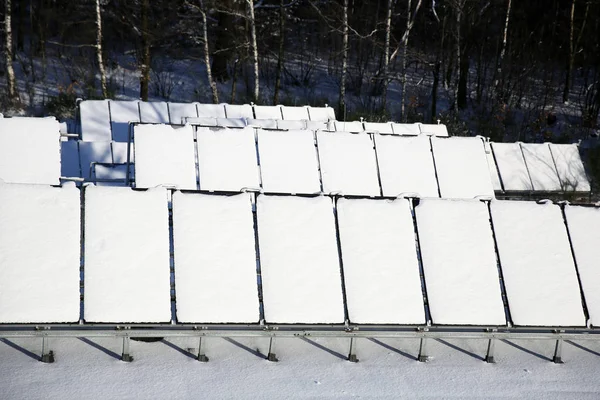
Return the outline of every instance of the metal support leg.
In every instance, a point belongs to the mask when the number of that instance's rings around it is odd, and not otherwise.
[[[562,346],[563,340],[561,339],[557,339],[556,342],[555,346],[555,350],[553,358],[553,362],[557,364],[561,364],[563,363],[561,355],[562,351]]]
[[[49,350],[48,340],[48,336],[42,336],[42,353],[40,361],[46,363],[53,363],[55,360],[53,351]]]
[[[429,361],[429,358],[427,354],[427,340],[429,340],[425,337],[422,337],[420,341],[420,347],[419,351],[418,360],[420,362],[425,362]]]
[[[125,362],[132,362],[133,358],[130,354],[130,339],[127,335],[123,337],[123,342],[122,355],[121,360]]]
[[[267,360],[273,362],[277,362],[279,361],[276,356],[275,351],[275,337],[272,336],[270,339],[268,355],[267,356]]]
[[[205,352],[205,348],[204,350],[206,338],[200,337],[199,340],[198,351],[197,360],[201,362],[208,362],[209,358],[204,354]]]
[[[350,343],[349,354],[347,360],[355,363],[359,361],[356,354],[356,346],[358,338],[351,337],[350,339]]]
[[[494,338],[490,338],[488,343],[487,354],[485,360],[488,363],[495,363],[494,355],[495,349],[496,339]]]

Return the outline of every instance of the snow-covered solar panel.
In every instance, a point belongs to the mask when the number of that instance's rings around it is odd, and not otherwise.
[[[446,198],[473,198],[477,196],[494,196],[494,190],[489,172],[483,141],[479,138],[460,137],[444,138],[431,137],[431,141],[441,197]]]
[[[600,270],[599,266],[600,254],[600,247],[598,244],[598,239],[595,233],[600,225],[600,208],[596,207],[586,207],[565,205],[565,214],[571,240],[572,246],[587,307],[592,325],[596,326],[600,325]]]
[[[147,188],[161,185],[183,189],[195,190],[197,188],[196,181],[196,169],[194,143],[194,129],[190,124],[182,127],[173,127],[169,125],[136,125],[135,130],[135,180],[137,188]]]
[[[308,107],[309,115],[311,121],[327,121],[332,120],[333,122],[336,118],[334,108],[328,107]]]
[[[155,188],[144,191],[135,191],[129,188],[113,187],[97,187],[92,185],[85,188],[85,236],[84,319],[88,322],[139,323],[151,323],[168,322],[171,318],[169,240],[167,193],[165,188]]]
[[[239,191],[245,188],[259,189],[260,185],[254,131],[251,127],[242,129],[224,129],[216,131],[201,128],[197,132],[197,141],[199,172],[200,189],[212,191]]]
[[[449,136],[446,125],[442,124],[419,124],[421,134],[422,134],[430,136],[436,136],[445,137]]]
[[[81,177],[79,150],[78,142],[73,140],[61,142],[61,177]]]
[[[591,189],[579,152],[578,146],[574,144],[554,144],[550,143],[550,149],[557,169],[558,175],[564,191],[589,192]]]
[[[433,323],[447,325],[505,325],[506,322],[498,272],[495,248],[487,204],[477,200],[423,199],[415,209],[423,267],[431,315]]]
[[[306,129],[313,130],[329,130],[329,123],[325,121],[305,121],[306,123]]]
[[[72,182],[60,188],[37,185],[0,184],[0,286],[0,323],[58,323],[75,322],[79,319],[80,299],[80,280],[79,276],[80,260],[80,193]]]
[[[118,164],[123,164],[127,163],[127,153],[128,143],[114,142],[111,145],[112,149],[113,159],[113,163]],[[129,145],[130,147],[130,161],[132,164],[135,160],[135,156],[133,147],[135,147],[133,143]]]
[[[343,132],[330,133],[318,131],[317,136],[318,148],[324,193],[338,192],[347,195],[361,195],[378,196],[380,192],[377,173],[377,167],[373,143],[368,134],[354,134]]]
[[[176,191],[173,196],[173,230],[174,244],[175,282],[177,293],[177,318],[180,323],[257,323],[260,319],[257,280],[255,242],[251,199],[249,194],[226,196],[195,194],[184,194]]]
[[[246,119],[246,124],[249,126],[258,128],[269,129],[277,129],[277,121],[274,119],[252,119],[248,118],[250,119]]]
[[[80,118],[81,124],[81,136],[83,141],[111,141],[112,139],[110,113],[108,100],[87,100],[79,103]]]
[[[199,103],[197,105],[198,117],[226,118],[225,109],[224,104],[205,104]]]
[[[385,123],[381,122],[364,122],[364,130],[367,132],[372,133],[389,134],[393,134],[394,132],[393,133],[392,123],[388,122]]]
[[[281,106],[277,105],[278,106],[264,106],[254,105],[254,115],[256,119],[271,119],[276,120],[283,119],[282,117]]]
[[[393,133],[397,135],[401,135],[406,136],[404,135],[413,136],[420,135],[420,124],[416,123],[412,124],[392,123]]]
[[[376,324],[425,324],[425,316],[415,241],[415,234],[409,200],[401,199],[393,201],[366,199],[342,199],[337,201],[337,208],[348,312],[350,321],[355,323]]]
[[[129,126],[129,122],[140,122],[139,101],[115,101],[111,100],[109,104],[110,108],[111,121],[112,137],[114,141],[121,142],[128,142]]]
[[[522,150],[534,190],[539,191],[561,191],[561,185],[550,149],[548,143],[541,144],[521,143]]]
[[[258,232],[265,321],[273,323],[344,323],[344,310],[340,269],[332,201],[326,197],[311,198],[271,196],[259,195],[257,199]]]
[[[92,169],[92,176],[91,180],[98,186],[125,186],[126,180],[126,173],[127,169],[126,165],[115,165],[95,164]]]
[[[308,106],[281,106],[281,112],[284,120],[307,120],[310,118],[308,112]]]
[[[253,110],[251,105],[246,104],[242,105],[235,105],[225,104],[226,116],[228,118],[254,118]]]
[[[142,123],[169,123],[169,111],[168,106],[166,102],[139,102],[140,118]]]
[[[24,183],[58,185],[60,181],[61,171],[61,143],[58,122],[52,118],[0,118],[0,179],[7,183]]]
[[[491,143],[487,141],[484,141],[484,146],[489,169],[493,187],[495,191],[503,191],[502,186],[496,163],[493,152],[491,147]]]
[[[246,127],[247,123],[245,118],[217,118],[216,121],[218,127],[235,128],[242,128]]]
[[[422,197],[439,197],[438,188],[429,138],[425,136],[406,137],[374,134],[383,196],[397,196],[403,193],[415,193]]]
[[[186,118],[191,117],[198,117],[197,106],[196,108],[197,103],[173,103],[169,102],[168,106],[170,121],[171,124],[184,124]]]
[[[364,130],[363,123],[359,121],[334,121],[333,124],[334,122],[335,131],[342,132],[350,132],[357,133],[364,132]]]
[[[307,120],[277,120],[276,125],[277,129],[282,130],[300,130],[307,129],[306,124]]]
[[[85,142],[81,141],[79,144],[79,148],[80,162],[82,178],[88,180],[92,178],[92,163],[112,164],[113,162],[111,142]]]
[[[297,130],[285,132],[258,130],[258,144],[263,190],[267,192],[286,193],[313,193],[320,192],[320,180],[317,155],[314,143],[313,131]]]
[[[219,126],[217,120],[217,118],[211,117],[188,117],[184,118],[184,123],[185,123],[197,126],[215,127]]]
[[[586,322],[582,307],[580,291],[567,233],[560,206],[552,204],[537,204],[533,202],[517,201],[492,201],[491,211],[506,291],[512,319],[515,325],[530,326],[584,326]]]
[[[519,143],[491,143],[496,162],[499,172],[503,187],[505,191],[529,191],[533,189],[527,168],[524,160],[522,151]]]

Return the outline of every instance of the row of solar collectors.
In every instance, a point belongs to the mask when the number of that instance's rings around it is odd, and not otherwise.
[[[245,193],[228,196],[211,194],[174,192],[172,196],[172,227],[169,222],[168,191],[162,187],[140,192],[129,188],[86,186],[83,194],[71,183],[60,188],[35,185],[3,184],[0,193],[0,255],[0,323],[69,323],[83,319],[88,323],[166,323],[173,319],[171,304],[175,301],[177,323],[250,323],[341,324],[347,320],[356,324],[441,325],[584,327],[600,319],[600,276],[597,272],[600,250],[590,232],[600,223],[600,209],[529,202],[427,199],[421,201],[256,195]],[[80,316],[80,295],[84,305]],[[80,256],[85,266],[80,271]]]
[[[493,183],[495,191],[508,193],[515,192],[590,192],[591,188],[582,163],[577,145],[538,144],[518,143],[487,143],[486,150],[490,163]]]

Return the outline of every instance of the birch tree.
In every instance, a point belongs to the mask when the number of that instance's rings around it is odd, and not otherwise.
[[[151,56],[150,53],[150,34],[148,29],[149,9],[149,0],[142,0],[141,13],[141,24],[142,46],[141,74],[140,77],[140,97],[142,101],[148,101],[149,93],[150,69]]]
[[[382,96],[382,108],[385,113],[387,106],[387,94],[389,82],[389,65],[391,30],[392,11],[394,2],[394,0],[388,0],[387,9],[385,29],[384,57],[383,74],[384,78],[384,82]]]
[[[253,69],[254,81],[253,100],[255,103],[259,103],[259,66],[258,53],[256,32],[256,28],[254,8],[254,4],[253,0],[246,0],[247,7],[248,11],[248,20],[250,29],[251,43],[250,42],[252,55]]]
[[[277,64],[275,84],[274,91],[273,104],[276,105],[279,103],[279,95],[281,83],[281,79],[283,67],[283,63],[285,47],[285,19],[284,4],[284,0],[280,0],[279,9],[279,47]]]
[[[338,118],[343,118],[345,121],[346,111],[346,80],[348,65],[348,44],[349,40],[348,25],[348,0],[343,0],[342,29],[342,60],[339,95]]]
[[[414,11],[414,15],[411,16],[412,10],[412,0],[407,0],[407,22],[406,29],[402,38],[403,47],[402,70],[402,82],[401,105],[401,116],[403,121],[406,121],[405,108],[405,95],[407,83],[407,67],[408,45],[409,36],[418,12],[421,6],[422,0],[418,0]]]
[[[567,60],[564,86],[563,93],[563,101],[566,105],[569,101],[569,96],[572,85],[572,73],[574,65],[575,56],[578,52],[578,50],[585,27],[591,1],[586,1],[586,8],[582,24],[576,42],[574,38],[575,24],[574,20],[575,16],[576,0],[572,0],[570,9],[569,42],[568,50],[569,52]]]
[[[512,0],[508,0],[505,22],[503,34],[502,44],[497,66],[496,77],[494,85],[497,100],[501,102],[505,101],[503,92],[502,71],[504,59],[506,51],[507,43],[507,39],[510,17],[511,10]]]
[[[218,91],[216,83],[213,78],[211,66],[210,57],[208,35],[207,18],[205,9],[204,9],[202,0],[200,0],[200,6],[199,10],[201,14],[202,20],[202,32],[204,48],[204,61],[207,74],[208,83],[211,89],[212,94],[212,98],[214,105],[219,103]]]
[[[5,29],[5,59],[7,79],[7,88],[9,100],[16,100],[18,96],[17,97],[15,78],[13,63],[12,29],[11,24],[12,2],[11,0],[5,0],[5,17],[4,21]]]
[[[96,25],[96,53],[100,76],[102,95],[106,99],[108,96],[106,74],[104,66],[103,58],[102,53],[102,30],[101,13],[101,9],[100,0],[96,0],[95,3]]]

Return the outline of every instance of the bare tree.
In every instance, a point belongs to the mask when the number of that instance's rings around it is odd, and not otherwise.
[[[401,105],[401,116],[403,121],[406,121],[405,108],[405,96],[407,80],[407,65],[408,47],[408,43],[410,32],[414,24],[415,19],[419,10],[421,6],[422,0],[418,0],[417,4],[414,11],[414,15],[411,16],[412,10],[411,4],[412,2],[411,0],[407,0],[407,22],[406,29],[402,38],[403,48],[402,71],[402,82]]]
[[[141,11],[141,24],[142,46],[141,74],[140,77],[140,98],[144,101],[148,101],[150,76],[150,65],[151,61],[150,48],[151,44],[150,38],[150,34],[148,30],[149,8],[149,0],[142,0]]]
[[[200,6],[199,10],[201,14],[203,27],[202,26],[202,30],[204,49],[204,61],[207,74],[208,83],[211,89],[213,102],[215,104],[219,104],[218,90],[212,74],[210,59],[208,35],[207,19],[205,9],[204,9],[202,0],[200,0]]]
[[[385,30],[384,58],[383,63],[384,61],[383,70],[384,82],[382,96],[382,108],[385,113],[387,106],[387,94],[389,82],[389,71],[390,47],[391,29],[392,13],[394,2],[394,0],[388,0]]]
[[[346,111],[346,102],[345,98],[346,94],[346,80],[348,65],[348,44],[349,40],[348,25],[348,0],[343,0],[343,9],[342,20],[343,24],[342,29],[342,61],[340,83],[339,97],[338,114],[338,118],[343,118],[345,121]]]
[[[565,79],[563,94],[563,102],[566,104],[569,100],[569,96],[572,85],[572,73],[574,65],[575,55],[577,54],[579,46],[586,23],[590,5],[590,1],[587,1],[583,22],[576,41],[575,41],[574,37],[575,25],[574,21],[576,5],[576,0],[572,0],[570,12],[570,25],[569,44],[568,48],[569,52],[567,61]]]
[[[12,33],[11,21],[12,5],[12,0],[5,0],[5,18],[4,22],[5,26],[5,58],[7,77],[7,87],[9,100],[16,100],[17,98],[15,75],[13,65],[13,56]]]
[[[253,66],[254,82],[253,101],[258,104],[259,101],[259,68],[258,53],[256,32],[256,28],[254,8],[254,4],[253,0],[246,0],[247,7],[248,11],[248,20],[250,29],[252,58]]]
[[[108,97],[106,74],[103,61],[102,50],[102,32],[101,11],[100,0],[95,0],[96,22],[96,52],[97,60],[99,68],[101,85],[102,95],[105,99]]]
[[[284,54],[285,50],[285,19],[284,4],[284,0],[280,0],[279,9],[279,46],[277,66],[273,100],[273,104],[275,105],[279,103],[279,95],[281,83],[281,79],[283,67]]]
[[[511,10],[512,0],[508,0],[504,29],[501,49],[498,61],[496,76],[494,87],[496,95],[496,97],[499,101],[504,102],[503,94],[501,85],[502,79],[502,71],[503,63],[506,51],[507,43],[507,39],[510,17]]]

